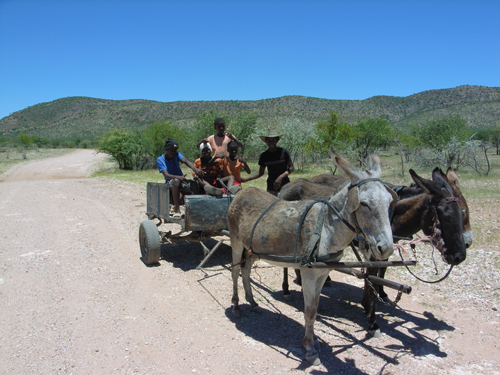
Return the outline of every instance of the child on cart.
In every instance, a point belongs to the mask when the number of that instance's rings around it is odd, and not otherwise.
[[[212,195],[222,195],[224,190],[217,188],[217,180],[222,177],[222,171],[217,159],[212,157],[212,148],[210,143],[202,141],[199,145],[199,149],[202,156],[194,161],[194,166],[203,171],[203,177],[198,177],[193,170],[193,178],[198,184],[201,191],[204,191]]]
[[[228,143],[227,148],[228,155],[223,154],[219,154],[213,157],[218,159],[219,164],[222,168],[223,180],[227,178],[227,186],[230,191],[234,194],[241,189],[241,184],[242,180],[241,175],[241,170],[244,169],[249,175],[251,172],[250,168],[244,158],[240,156],[237,156],[239,145],[236,141],[232,141]]]
[[[165,143],[165,154],[164,154],[157,158],[157,165],[159,172],[163,174],[165,180],[169,187],[174,205],[174,213],[172,218],[176,220],[182,220],[183,216],[180,211],[180,205],[182,197],[182,194],[198,194],[199,192],[197,183],[195,181],[186,179],[185,175],[183,175],[180,165],[181,162],[191,168],[197,176],[203,177],[204,172],[200,169],[196,167],[189,161],[178,151],[179,145],[174,139],[168,138]]]
[[[244,148],[243,144],[229,131],[225,132],[226,128],[225,120],[221,118],[216,118],[214,121],[214,127],[217,133],[209,136],[198,143],[197,146],[198,147],[203,143],[210,143],[214,155],[225,154],[227,157],[228,153],[228,147],[229,142],[233,141],[237,143],[239,147]]]

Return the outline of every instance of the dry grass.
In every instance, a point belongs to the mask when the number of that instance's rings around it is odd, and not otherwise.
[[[5,148],[0,150],[0,175],[12,167],[18,164],[22,164],[30,162],[34,160],[41,160],[47,158],[63,155],[74,151],[74,149],[31,149],[27,151],[26,155],[26,159],[23,158],[23,151],[18,149]]]

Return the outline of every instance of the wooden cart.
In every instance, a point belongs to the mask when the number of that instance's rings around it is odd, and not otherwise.
[[[175,220],[171,217],[169,188],[167,184],[147,182],[147,212],[148,220],[144,220],[140,225],[139,232],[139,239],[143,263],[148,265],[158,263],[161,256],[161,243],[174,243],[182,241],[188,241],[201,244],[204,251],[204,258],[198,266],[200,269],[204,264],[223,242],[228,240],[229,233],[227,229],[227,211],[234,195],[211,196],[207,195],[185,195],[184,218],[180,220]],[[161,231],[160,226],[164,223],[170,223],[177,224],[181,229],[176,233]],[[203,243],[209,238],[222,236],[211,250]]]

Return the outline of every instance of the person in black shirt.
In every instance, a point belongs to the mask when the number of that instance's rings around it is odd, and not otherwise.
[[[267,130],[266,136],[259,136],[268,146],[268,149],[259,156],[259,171],[252,175],[246,178],[241,178],[241,182],[247,182],[258,178],[264,175],[265,168],[267,167],[268,171],[267,188],[267,192],[277,196],[282,187],[290,181],[288,177],[294,170],[294,166],[289,153],[286,149],[276,146],[282,136],[274,129],[271,128]]]

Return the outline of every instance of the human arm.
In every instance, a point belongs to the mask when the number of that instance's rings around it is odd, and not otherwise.
[[[264,166],[260,166],[259,169],[259,171],[252,175],[248,177],[244,178],[242,176],[241,181],[242,182],[248,182],[252,180],[256,179],[264,175],[264,172],[266,167]]]
[[[164,176],[167,181],[174,179],[179,179],[177,180],[183,181],[185,178],[185,176],[182,176],[182,172],[179,168],[175,168],[175,164],[173,169],[171,169],[171,172],[168,171],[165,155],[160,155],[162,156],[158,157],[156,161],[159,173],[160,173]]]
[[[246,161],[243,157],[239,157],[237,158],[243,165],[243,169],[248,173],[246,174],[250,174],[251,172],[250,168],[247,163]]]
[[[226,131],[228,132],[225,132],[225,135],[229,137],[232,141],[234,141],[238,144],[239,148],[244,149],[244,147],[243,143],[236,138],[230,131]]]
[[[161,173],[162,173],[166,180],[178,179],[181,183],[182,182],[186,180],[185,176],[187,175],[175,175],[169,174],[167,169],[165,169],[160,172]]]
[[[202,177],[206,173],[200,169],[196,167],[188,160],[184,157],[180,159],[180,163],[181,162],[186,165],[191,169],[194,171],[197,176]]]
[[[226,157],[226,155],[221,153],[213,156],[208,163],[208,165],[216,165],[220,164],[219,160],[217,159],[222,159]]]
[[[289,176],[294,170],[294,166],[292,160],[290,159],[287,164],[287,171],[278,176],[274,183],[274,188],[275,190],[279,190],[281,186],[282,181],[284,178]]]
[[[207,136],[206,138],[205,138],[199,142],[197,143],[196,148],[198,149],[202,143],[209,143]]]

